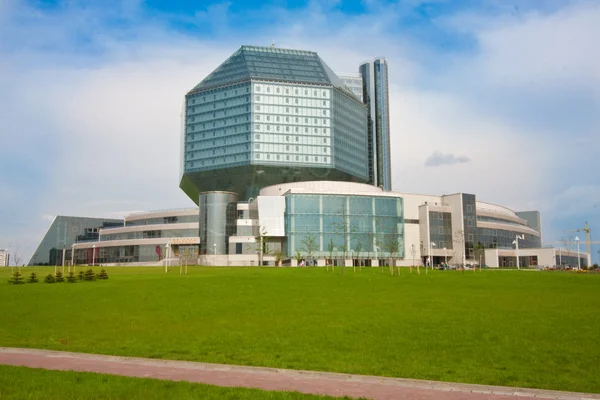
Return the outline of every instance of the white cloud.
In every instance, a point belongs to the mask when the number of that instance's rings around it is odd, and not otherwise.
[[[436,167],[445,165],[449,165],[467,163],[471,160],[467,157],[462,155],[457,156],[453,154],[446,154],[436,151],[435,151],[426,159],[425,164],[426,167]]]

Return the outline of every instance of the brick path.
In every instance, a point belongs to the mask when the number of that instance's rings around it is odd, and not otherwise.
[[[237,386],[267,390],[290,391],[322,395],[360,397],[382,400],[394,399],[445,400],[500,400],[512,397],[526,397],[567,400],[582,399],[600,399],[600,394],[591,394],[505,387],[441,382],[343,374],[228,365],[112,356],[42,350],[0,347],[0,364],[57,370],[69,370],[178,381],[185,381],[232,387]]]

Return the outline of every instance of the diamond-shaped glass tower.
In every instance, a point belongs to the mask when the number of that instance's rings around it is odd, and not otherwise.
[[[278,183],[321,180],[368,182],[367,108],[314,52],[282,49],[273,47],[243,46],[186,94],[182,120],[182,174],[180,186],[189,197],[197,203],[199,193],[209,191],[231,191],[239,194],[240,200],[255,196],[261,188]]]

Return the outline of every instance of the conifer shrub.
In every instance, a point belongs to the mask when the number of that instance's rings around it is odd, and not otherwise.
[[[29,277],[28,282],[29,283],[37,283],[38,281],[37,274],[34,272],[32,272]]]
[[[51,274],[49,274],[45,277],[44,282],[47,283],[55,283],[55,277]],[[61,278],[62,280],[62,275]]]
[[[95,279],[96,277],[92,269],[91,268],[84,272],[83,280],[90,281],[96,280]]]
[[[22,275],[19,271],[15,271],[12,275],[12,277],[8,282],[11,284],[21,284],[25,283]]]
[[[77,278],[73,272],[69,272],[68,276],[67,277],[67,282],[70,283],[75,283],[77,282]]]
[[[85,274],[86,273],[82,270],[80,271],[79,271],[78,275],[78,279],[80,280],[84,280]]]
[[[54,280],[56,281],[54,282],[64,282],[64,278],[62,272],[58,271],[57,273],[56,271],[56,275]]]
[[[96,276],[97,279],[99,279],[103,280],[108,279],[108,275],[105,270],[106,269],[102,269]]]

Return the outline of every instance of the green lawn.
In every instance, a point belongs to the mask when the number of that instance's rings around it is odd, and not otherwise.
[[[25,399],[63,400],[94,399],[155,400],[174,399],[180,400],[193,399],[221,399],[244,400],[248,399],[301,400],[336,399],[332,397],[320,396],[302,394],[297,392],[276,392],[242,388],[225,388],[209,385],[184,382],[176,382],[142,378],[135,378],[89,373],[84,373],[65,371],[50,371],[20,367],[4,366],[0,365],[0,400]]]
[[[29,347],[83,352],[339,372],[578,391],[600,392],[598,365],[600,358],[600,275],[553,272],[509,271],[438,271],[418,276],[403,269],[400,277],[381,274],[379,269],[364,268],[362,272],[328,273],[322,268],[190,268],[189,276],[180,276],[175,268],[167,275],[159,268],[107,268],[110,278],[106,281],[52,284],[39,283],[14,286],[6,283],[10,270],[0,270],[0,346]],[[41,279],[51,268],[37,268]]]

